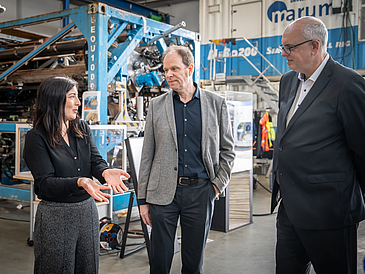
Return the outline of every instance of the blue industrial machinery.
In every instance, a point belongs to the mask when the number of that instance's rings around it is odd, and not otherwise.
[[[153,71],[147,74],[142,74],[138,76],[137,76],[136,80],[138,85],[141,86],[145,85],[150,86],[155,86],[153,85],[161,86],[162,84],[162,82],[156,71]]]
[[[35,95],[38,84],[46,78],[52,75],[67,75],[78,78],[80,93],[87,91],[100,93],[100,99],[98,103],[100,114],[96,122],[102,126],[108,124],[110,115],[108,104],[116,98],[115,94],[119,94],[119,106],[123,113],[116,122],[127,121],[135,123],[134,118],[130,119],[127,113],[127,98],[130,94],[137,97],[142,110],[138,116],[138,120],[143,120],[143,100],[144,92],[143,87],[161,88],[164,84],[161,55],[170,43],[189,46],[195,56],[195,65],[194,80],[199,84],[200,48],[200,39],[197,33],[183,29],[185,23],[173,26],[100,3],[93,3],[84,6],[7,22],[0,23],[0,31],[19,34],[20,39],[10,37],[8,44],[0,43],[0,95],[1,101],[8,100],[13,104],[9,107],[7,103],[0,103],[0,119],[8,121],[0,123],[0,136],[5,132],[13,132],[15,137],[15,123],[8,122],[13,111],[18,120],[29,118],[31,106],[34,102]],[[45,23],[69,18],[70,22],[58,33],[51,37],[26,33],[27,26]],[[108,135],[94,135],[96,143],[103,157],[107,159],[112,150],[112,146],[120,146],[122,139],[108,139]],[[82,34],[69,35],[77,27]],[[18,99],[10,101],[11,97],[24,99],[24,103]],[[112,84],[115,88],[112,93],[108,89]],[[75,63],[74,67],[67,65],[68,61]],[[18,101],[22,108],[16,108]],[[108,143],[107,147],[99,145]]]
[[[155,20],[169,24],[170,22],[170,18],[168,14],[149,8],[145,6],[134,3],[129,1],[123,0],[104,0],[100,2],[102,2],[108,5],[125,10],[132,13],[141,15],[148,18],[155,19]],[[94,2],[89,0],[88,0],[89,3]],[[63,0],[64,2],[70,0]]]
[[[79,82],[79,93],[94,92],[98,95],[97,107],[90,101],[90,109],[96,108],[99,114],[93,126],[93,136],[101,154],[112,167],[125,167],[126,150],[124,144],[126,133],[125,126],[117,125],[107,125],[116,129],[101,129],[108,124],[111,110],[107,108],[117,97],[119,113],[114,121],[118,125],[122,121],[136,123],[135,117],[129,118],[127,105],[132,104],[126,100],[130,93],[137,98],[137,111],[131,107],[139,121],[143,124],[144,94],[150,94],[147,87],[153,86],[161,92],[164,84],[161,55],[170,43],[189,46],[195,56],[195,67],[194,80],[199,83],[200,43],[198,34],[181,28],[184,22],[175,27],[101,3],[93,3],[88,5],[56,12],[0,23],[0,31],[13,36],[0,39],[0,117],[4,122],[0,122],[0,151],[4,157],[0,159],[9,168],[16,155],[20,159],[21,145],[15,145],[15,149],[5,142],[11,136],[15,136],[16,123],[9,122],[12,117],[20,122],[29,119],[38,84],[46,78],[58,75],[69,75]],[[53,38],[25,31],[27,26],[63,19],[67,22],[67,18],[71,21],[58,33]],[[30,197],[32,217],[33,213],[32,195],[26,190],[0,186],[0,197],[26,200]],[[134,192],[123,195],[116,195],[113,199],[113,210],[118,210],[135,205]],[[77,27],[82,34],[69,35]],[[32,241],[32,224],[30,230],[30,238],[28,244]],[[7,172],[0,162],[1,171]],[[112,91],[107,89],[114,85]],[[70,61],[73,65],[69,66]]]
[[[199,68],[200,60],[200,47],[199,36],[197,33],[182,29],[174,29],[173,33],[169,33],[173,27],[167,24],[111,7],[102,3],[95,3],[84,6],[57,12],[12,21],[0,23],[0,30],[38,24],[55,20],[59,20],[68,16],[73,21],[60,32],[48,40],[24,57],[14,65],[0,75],[0,81],[6,79],[13,73],[23,65],[28,63],[33,58],[52,44],[60,40],[76,27],[81,31],[87,42],[88,46],[88,91],[101,91],[100,112],[100,124],[107,124],[108,120],[107,113],[107,87],[110,83],[115,81],[116,77],[120,77],[127,74],[126,67],[128,57],[131,56],[136,47],[143,46],[147,46],[150,40],[154,39],[154,43],[160,52],[164,51],[168,43],[183,44],[188,43],[192,48],[195,59],[195,67]],[[116,42],[117,38],[124,33],[127,39],[121,43]],[[194,81],[199,82],[199,69],[196,69],[194,76]],[[154,74],[149,78],[154,79]]]

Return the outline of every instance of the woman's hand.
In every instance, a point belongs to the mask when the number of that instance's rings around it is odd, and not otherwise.
[[[104,178],[108,186],[112,188],[115,194],[116,193],[120,192],[121,194],[125,193],[123,192],[128,190],[128,189],[123,182],[121,178],[123,176],[129,179],[130,175],[124,171],[120,169],[107,169],[103,171],[102,175]]]
[[[108,202],[110,201],[105,197],[110,197],[110,194],[102,192],[101,190],[111,189],[109,188],[111,187],[101,185],[95,182],[89,178],[86,178],[82,177],[84,178],[79,178],[77,182],[78,187],[82,187],[83,188],[95,199],[101,202],[103,201]]]

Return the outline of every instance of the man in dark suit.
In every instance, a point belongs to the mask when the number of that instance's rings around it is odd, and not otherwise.
[[[357,269],[357,227],[359,222],[365,218],[364,202],[362,193],[365,189],[365,81],[358,73],[335,62],[326,51],[328,32],[322,21],[313,17],[303,17],[293,22],[286,28],[282,37],[282,56],[286,58],[290,71],[281,78],[279,96],[279,110],[273,165],[274,182],[272,198],[272,212],[280,200],[277,222],[276,274],[292,274],[309,273],[311,263],[317,274],[330,273],[355,274]]]
[[[234,143],[225,99],[214,93],[199,88],[192,78],[194,67],[193,55],[187,47],[179,46],[170,46],[164,53],[163,67],[165,74],[166,80],[172,90],[151,100],[148,111],[146,122],[138,185],[138,197],[140,205],[140,214],[145,224],[151,225],[150,274],[169,274],[174,252],[174,241],[178,219],[180,218],[181,232],[181,241],[182,273],[189,274],[195,274],[202,273],[203,255],[208,234],[210,229],[214,206],[214,198],[228,186],[235,155],[233,149]]]

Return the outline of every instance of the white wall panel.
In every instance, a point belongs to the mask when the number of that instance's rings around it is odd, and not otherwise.
[[[181,22],[181,21],[185,21],[186,23],[186,29],[197,32],[199,32],[199,2],[197,1],[193,1],[189,2],[176,4],[173,4],[169,6],[166,6],[154,8],[155,9],[162,12],[172,15],[172,17],[170,17],[170,23],[171,25],[175,25]]]
[[[236,37],[235,33],[231,34],[232,24],[232,9],[235,5],[255,2],[259,1],[247,0],[200,0],[200,29],[199,31],[201,35],[202,39],[202,43],[208,43],[210,39],[215,39]],[[250,14],[250,16],[255,17],[260,17],[260,14]],[[244,27],[250,28],[250,25]],[[245,16],[243,15],[237,15],[240,16]]]
[[[210,39],[228,38],[231,37],[230,28],[231,19],[230,8],[230,0],[200,0],[200,21],[199,25],[200,27],[199,31],[201,35],[202,43],[208,43]]]
[[[262,12],[261,1],[257,1],[255,2],[244,3],[236,4],[232,5],[232,38],[238,38],[243,37],[251,39],[254,38],[260,38],[262,35],[262,28],[261,24],[262,20],[261,15]]]

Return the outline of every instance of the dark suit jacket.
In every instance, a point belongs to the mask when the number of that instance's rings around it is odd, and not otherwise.
[[[299,84],[298,73],[292,71],[285,74],[280,81],[278,122],[273,161],[274,182],[271,211],[277,206],[279,195],[289,218],[294,225],[303,229],[332,229],[339,228],[354,224],[365,218],[364,202],[361,189],[365,191],[365,80],[356,72],[341,65],[330,58],[322,72],[286,127],[286,117],[293,102]],[[279,185],[274,178],[279,175]]]
[[[49,145],[46,135],[46,131],[43,124],[38,124],[37,130],[31,129],[26,136],[24,151],[24,158],[34,178],[34,189],[39,198],[49,201],[60,202],[79,202],[89,198],[90,196],[84,189],[77,186],[77,180],[81,177],[87,177],[92,179],[92,176],[96,177],[100,182],[105,183],[101,173],[109,167],[104,159],[100,155],[94,141],[89,127],[85,121],[81,121],[81,126],[87,135],[82,139],[76,137],[76,147],[71,149],[62,139],[62,144],[54,148]]]

